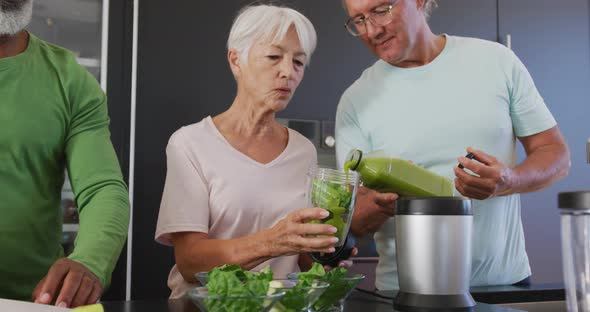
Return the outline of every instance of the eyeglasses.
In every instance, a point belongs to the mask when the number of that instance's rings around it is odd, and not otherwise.
[[[366,18],[364,16],[352,18],[349,18],[344,25],[350,34],[354,36],[359,36],[365,34],[367,31],[367,26],[366,24],[368,20],[375,26],[385,26],[393,21],[393,15],[391,11],[398,1],[399,0],[394,0],[390,5],[378,7],[373,10]]]

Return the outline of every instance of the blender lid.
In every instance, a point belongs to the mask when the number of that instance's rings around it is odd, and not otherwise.
[[[558,194],[558,207],[564,209],[569,209],[590,210],[590,191],[572,191],[570,192],[563,192]]]
[[[405,197],[397,200],[396,215],[473,215],[471,200],[464,197]]]

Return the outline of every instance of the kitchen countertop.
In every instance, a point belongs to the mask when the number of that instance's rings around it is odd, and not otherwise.
[[[561,283],[547,283],[543,284],[534,284],[527,286],[497,286],[475,287],[471,287],[471,293],[474,299],[478,302],[493,304],[524,302],[555,301],[565,301],[565,296],[564,285]],[[395,291],[380,291],[379,293],[389,297],[394,297],[397,292]]]
[[[565,296],[562,284],[555,284],[536,284],[528,286],[506,286],[476,287],[472,288],[472,295],[478,303],[473,312],[500,312],[519,311],[491,304],[514,302],[553,301],[564,300]],[[155,299],[151,300],[145,300],[114,302],[103,302],[105,312],[197,312],[200,311],[187,299],[168,300],[164,299]],[[360,311],[367,312],[394,311],[393,308],[392,300],[378,298],[371,295],[359,292],[354,292],[347,300],[345,306],[345,311]],[[397,293],[394,291],[383,291],[378,293],[387,296],[392,297]]]
[[[527,286],[499,286],[477,287],[472,287],[471,290],[472,295],[476,301],[495,304],[500,303],[527,302],[550,301],[561,301],[565,300],[565,296],[564,285],[561,283],[547,283],[543,284],[534,284]]]
[[[105,312],[199,312],[198,308],[188,299],[179,299],[171,300],[162,299],[158,300],[148,300],[113,302],[102,302]],[[393,304],[391,300],[381,299],[367,294],[356,292],[351,295],[346,301],[344,311],[382,312],[389,312],[393,311]],[[506,312],[521,311],[503,307],[482,303],[478,303],[473,312]]]
[[[527,302],[556,301],[565,301],[565,296],[564,285],[561,283],[546,283],[542,284],[533,284],[526,286],[510,286],[512,285],[499,286],[471,287],[471,293],[474,299],[478,302],[492,304],[514,303]],[[398,291],[380,291],[379,293],[389,297],[394,297]]]

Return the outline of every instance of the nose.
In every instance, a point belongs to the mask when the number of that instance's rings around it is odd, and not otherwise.
[[[280,78],[286,78],[287,80],[291,80],[293,76],[294,71],[293,66],[293,61],[292,59],[288,57],[284,57],[280,64],[280,68],[279,66],[280,71],[279,76],[280,74]]]
[[[367,36],[372,39],[379,39],[382,35],[384,32],[384,27],[382,26],[374,25],[372,21],[368,20],[365,24]]]

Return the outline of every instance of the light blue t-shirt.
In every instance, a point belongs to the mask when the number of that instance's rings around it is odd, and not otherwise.
[[[448,36],[444,49],[431,63],[416,68],[399,68],[380,60],[363,72],[362,76],[345,91],[339,103],[336,119],[336,153],[338,165],[342,166],[348,152],[353,148],[365,151],[383,150],[391,155],[410,160],[436,173],[454,180],[453,167],[457,165],[457,157],[466,155],[466,148],[470,146],[492,155],[509,167],[516,166],[516,137],[529,136],[554,127],[556,123],[535,86],[530,74],[512,51],[497,43],[471,38]],[[520,196],[516,194],[481,201],[473,200],[474,215],[471,286],[512,284],[529,276],[531,272],[526,251],[520,211]],[[376,275],[376,288],[385,290],[398,288],[394,235],[394,223],[391,217],[374,237],[380,257]]]

